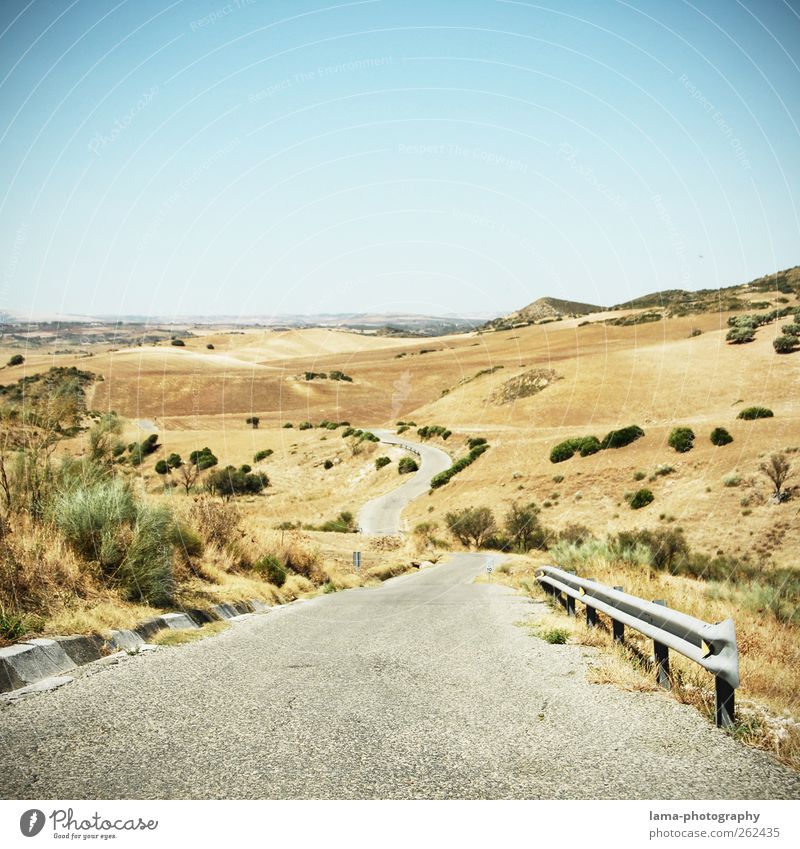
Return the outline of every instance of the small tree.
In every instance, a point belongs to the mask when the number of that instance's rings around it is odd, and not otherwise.
[[[459,511],[447,513],[445,519],[446,523],[451,534],[463,544],[467,546],[473,545],[477,548],[481,547],[485,541],[497,532],[497,526],[491,510],[487,507],[476,507],[474,508],[466,508]]]
[[[184,489],[187,495],[198,480],[200,473],[200,468],[194,463],[186,463],[181,465],[178,472],[178,476],[180,484]]]
[[[733,441],[733,438],[726,428],[718,427],[713,429],[710,435],[710,441],[716,446],[723,446],[729,444]]]
[[[418,464],[413,458],[405,456],[401,458],[398,464],[398,472],[400,475],[418,471]]]
[[[183,460],[179,454],[173,452],[168,455],[166,462],[170,469],[176,469],[180,468],[183,464]]]
[[[691,428],[683,427],[673,428],[667,443],[679,453],[685,453],[691,450],[693,447],[695,435]]]
[[[540,524],[538,516],[540,511],[538,506],[533,503],[521,506],[514,502],[506,514],[504,521],[505,530],[514,547],[521,552],[525,552],[535,548],[540,549],[546,548],[546,534]]]
[[[155,472],[160,475],[166,475],[170,473],[170,469],[166,460],[161,459],[156,462],[155,467]]]
[[[784,486],[787,480],[792,474],[791,465],[784,453],[780,452],[771,455],[768,461],[762,462],[758,469],[769,479],[773,486],[773,497],[779,502],[785,500],[786,494]]]
[[[247,418],[246,419],[246,424],[250,424],[253,429],[257,429],[259,425],[260,418],[256,416],[252,416]]]
[[[755,330],[752,326],[744,325],[745,326],[732,327],[728,332],[725,340],[732,344],[742,344],[752,342],[755,338]]]
[[[797,337],[789,335],[783,335],[776,337],[773,341],[773,345],[777,354],[785,354],[790,353],[796,350],[799,341]]]
[[[24,356],[20,354],[13,354],[6,365],[11,366],[15,366],[24,364],[25,360]]]

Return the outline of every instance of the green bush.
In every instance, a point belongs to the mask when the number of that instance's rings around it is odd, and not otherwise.
[[[647,476],[645,472],[639,470],[634,473],[633,478],[636,481],[641,481]]]
[[[625,447],[645,435],[644,431],[639,426],[631,425],[620,429],[610,431],[604,438],[600,444],[600,448],[604,449]]]
[[[303,431],[305,430],[312,429],[313,427],[312,423],[308,421],[303,421],[299,426],[299,430]]]
[[[668,444],[679,453],[685,453],[691,450],[694,444],[695,435],[692,429],[687,427],[677,427],[672,430],[668,439]]]
[[[329,374],[330,379],[335,381],[339,381],[352,382],[353,378],[339,370],[332,370]]]
[[[375,459],[375,466],[377,470],[379,470],[392,462],[388,456],[382,456]],[[405,459],[410,459],[409,457]]]
[[[487,439],[482,437],[475,438],[470,438],[467,440],[467,444],[470,449],[472,449],[480,445],[487,444]]]
[[[156,462],[155,467],[155,472],[160,475],[165,475],[169,473],[170,469],[168,465],[166,460],[161,459]]]
[[[800,337],[800,323],[795,323],[791,324],[782,326],[782,331],[784,335],[795,337]]]
[[[402,475],[418,471],[419,467],[417,461],[411,457],[405,456],[400,459],[398,463],[398,473]]]
[[[183,464],[182,459],[179,454],[173,452],[168,455],[166,462],[170,469],[175,469],[180,468]]]
[[[205,347],[209,350],[214,350],[215,348],[215,347],[212,343],[208,343]]]
[[[586,436],[584,437],[574,437],[564,441],[555,446],[550,453],[550,461],[553,463],[559,463],[571,458],[577,451],[583,456],[588,456],[595,453],[600,450],[601,444],[597,438],[593,436]]]
[[[427,425],[417,429],[417,434],[423,439],[427,439],[435,436],[439,436],[444,440],[448,439],[452,432],[446,427],[438,425]]]
[[[785,354],[790,353],[796,350],[799,341],[798,338],[792,335],[782,335],[777,337],[773,341],[773,346],[776,352],[780,354]]]
[[[279,588],[285,583],[287,576],[287,571],[282,562],[275,555],[265,555],[254,564],[253,570],[262,576],[265,580]]]
[[[290,422],[285,422],[282,427],[285,429],[293,428],[293,424]]]
[[[193,529],[187,525],[176,523],[173,528],[172,537],[172,541],[174,545],[178,550],[183,552],[187,557],[200,556],[204,550],[204,545],[202,537]]]
[[[8,366],[15,366],[24,364],[25,360],[24,356],[20,354],[15,354],[10,357],[7,363]]]
[[[330,459],[326,459],[323,463],[323,469],[328,470],[332,468],[334,464],[332,460]]]
[[[352,512],[346,511],[342,511],[336,519],[325,522],[320,529],[327,532],[350,533],[355,533],[358,531]]]
[[[171,601],[174,591],[173,558],[175,543],[175,524],[167,507],[149,507],[137,502],[130,489],[119,478],[86,486],[80,486],[62,493],[55,499],[52,508],[53,521],[69,544],[84,558],[98,563],[109,580],[121,586],[130,599],[148,604],[163,605]]]
[[[654,499],[653,493],[648,489],[640,489],[632,495],[629,501],[630,507],[633,509],[639,509],[651,503]]]
[[[179,347],[185,347],[185,342],[181,339],[177,339],[177,338],[171,340],[171,345]]]
[[[409,430],[409,426],[407,425],[400,425],[397,430],[397,434],[399,435],[403,433],[408,430]]]
[[[132,492],[121,480],[115,479],[88,486],[79,486],[56,497],[53,506],[53,520],[69,544],[86,559],[99,562],[104,568],[113,569],[119,566],[123,553],[118,537],[120,530],[135,523],[137,513],[137,505]]]
[[[569,637],[569,633],[566,629],[558,628],[553,628],[542,632],[540,637],[550,644],[562,645],[567,643]]]
[[[269,477],[262,472],[253,473],[245,470],[249,466],[244,466],[239,469],[228,465],[226,468],[217,470],[209,474],[205,484],[207,490],[213,494],[221,497],[226,500],[237,495],[258,494],[269,485]]]
[[[264,449],[257,452],[254,456],[254,462],[258,463],[270,456],[274,453],[272,449]]]
[[[738,419],[753,420],[773,417],[773,411],[768,408],[760,406],[753,406],[742,409],[737,416]]]
[[[189,457],[190,464],[197,466],[200,471],[210,468],[218,464],[218,460],[208,447],[202,448],[204,449],[192,451]]]
[[[742,344],[752,342],[755,338],[755,329],[749,325],[742,325],[731,328],[726,335],[726,341],[732,344]]]
[[[726,428],[718,427],[710,433],[710,441],[716,446],[723,446],[729,444],[733,441],[733,438]]]
[[[125,588],[128,598],[139,603],[163,606],[172,602],[175,589],[175,581],[173,569],[174,537],[174,524],[169,508],[162,506],[156,507],[140,506],[133,531],[133,537],[125,555],[116,573],[116,578]]]
[[[489,448],[488,442],[476,446],[466,455],[458,459],[447,469],[435,475],[431,481],[431,489],[438,488],[448,483],[451,478],[470,465]]]
[[[137,466],[141,464],[145,457],[155,452],[159,447],[157,443],[158,439],[158,434],[151,434],[146,439],[139,443],[133,443],[129,445],[130,461],[132,465]]]

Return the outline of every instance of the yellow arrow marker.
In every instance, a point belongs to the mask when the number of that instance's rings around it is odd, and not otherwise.
[[[579,591],[580,596],[581,595],[585,595],[585,590],[582,586]]]
[[[701,650],[703,653],[703,657],[706,658],[713,654],[713,647],[708,644],[703,640],[701,640]]]

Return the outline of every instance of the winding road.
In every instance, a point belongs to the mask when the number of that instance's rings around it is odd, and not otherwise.
[[[384,535],[392,535],[400,533],[402,529],[401,513],[410,501],[428,492],[431,480],[434,475],[448,468],[452,463],[451,457],[444,451],[431,445],[409,441],[390,431],[376,430],[375,434],[385,444],[405,447],[420,457],[420,469],[408,481],[391,491],[368,502],[359,513],[358,522],[359,529],[363,534]]]
[[[518,623],[537,616],[542,605],[497,584],[474,582],[492,556],[456,553],[448,563],[399,577],[377,587],[323,595],[238,622],[220,635],[180,647],[133,656],[54,691],[0,708],[0,789],[5,799],[131,798],[796,798],[800,793],[800,777],[760,752],[746,748],[708,723],[696,710],[663,693],[635,693],[587,683],[585,672],[597,653],[582,646],[552,645],[530,636]]]

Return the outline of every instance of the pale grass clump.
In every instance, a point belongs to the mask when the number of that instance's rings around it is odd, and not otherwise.
[[[229,628],[229,623],[224,621],[217,621],[208,623],[197,629],[187,629],[177,630],[165,629],[160,631],[151,638],[150,642],[157,645],[166,646],[178,646],[190,643],[208,637],[215,636]]]
[[[576,570],[580,567],[590,567],[597,563],[602,564],[610,561],[619,562],[640,567],[649,567],[652,555],[648,547],[640,543],[636,543],[632,545],[620,545],[610,540],[603,541],[590,539],[580,543],[570,542],[562,539],[550,548],[550,553],[555,562],[559,564],[561,568]]]
[[[288,577],[280,590],[280,594],[284,601],[291,601],[314,592],[316,588],[314,584],[302,575],[293,574]]]
[[[109,593],[105,599],[88,601],[84,600],[64,607],[50,614],[40,632],[46,635],[98,634],[107,638],[114,629],[132,629],[145,620],[159,615],[162,611],[153,607],[127,602],[114,593]]]

